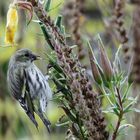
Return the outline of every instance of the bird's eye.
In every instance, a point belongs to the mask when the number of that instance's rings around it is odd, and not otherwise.
[[[29,54],[27,53],[23,56],[28,57],[29,57]]]

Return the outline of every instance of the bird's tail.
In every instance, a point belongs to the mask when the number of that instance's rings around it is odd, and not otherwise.
[[[38,109],[36,112],[37,114],[40,118],[44,124],[50,134],[51,131],[50,128],[51,123],[50,122],[44,115],[41,109]]]
[[[35,119],[34,115],[30,112],[27,111],[26,113],[35,126],[37,129],[38,131],[38,124],[36,120]]]
[[[38,130],[38,124],[36,120],[35,119],[34,113],[30,112],[30,111],[27,106],[24,100],[24,98],[23,100],[22,98],[18,100],[21,106],[25,111],[27,115],[36,127]]]

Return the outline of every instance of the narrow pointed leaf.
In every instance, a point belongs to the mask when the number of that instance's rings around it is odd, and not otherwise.
[[[51,48],[52,49],[54,50],[54,47],[51,40],[51,37],[47,30],[45,25],[41,23],[39,23],[42,31],[47,42]]]
[[[61,32],[62,22],[62,15],[59,15],[56,20],[55,24],[60,30]]]
[[[45,6],[45,11],[48,12],[50,10],[51,0],[47,0]]]

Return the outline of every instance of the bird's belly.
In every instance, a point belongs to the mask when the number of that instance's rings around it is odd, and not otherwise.
[[[32,99],[36,99],[43,100],[47,101],[51,99],[52,93],[48,83],[44,76],[36,66],[32,66],[34,67],[28,67],[30,68],[26,69],[26,73],[27,73],[29,89],[31,96]]]

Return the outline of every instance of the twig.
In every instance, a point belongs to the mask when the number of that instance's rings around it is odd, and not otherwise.
[[[118,97],[120,107],[121,111],[123,111],[123,107],[121,98],[119,88],[117,86],[116,89]]]
[[[112,140],[115,140],[117,137],[118,130],[120,126],[123,116],[124,112],[123,114],[123,107],[121,98],[119,89],[120,88],[116,87],[117,95],[119,102],[120,111],[118,120],[114,131],[112,136]]]
[[[123,112],[120,112],[119,116],[115,130],[112,136],[112,140],[115,140],[117,137],[118,130],[121,123],[121,121],[123,116]]]

